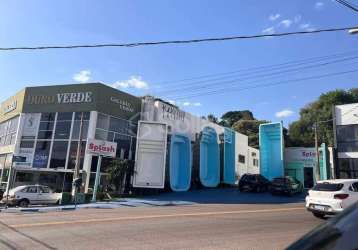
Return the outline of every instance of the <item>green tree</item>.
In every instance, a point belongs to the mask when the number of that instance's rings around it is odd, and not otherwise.
[[[318,100],[311,103],[307,105],[300,110],[300,116],[299,120],[294,122],[289,125],[289,135],[288,133],[289,141],[292,146],[314,146],[314,135],[313,126],[316,121],[328,121],[319,123],[318,131],[319,139],[319,143],[324,142],[331,146],[333,145],[333,129],[332,112],[334,105],[338,105],[345,104],[354,103],[358,102],[358,88],[347,90],[337,90],[328,92],[321,95]]]
[[[239,120],[234,123],[232,127],[234,130],[240,133],[248,136],[249,146],[257,148],[259,147],[259,128],[260,124],[268,123],[270,121],[262,120]]]
[[[128,160],[124,160],[116,158],[112,160],[108,167],[106,171],[108,174],[108,180],[111,185],[115,186],[116,191],[122,191],[125,183],[126,177],[128,175],[132,175],[133,169],[131,165]]]
[[[210,114],[207,116],[207,120],[209,120],[211,122],[218,124],[218,118],[213,115],[214,114]]]
[[[247,110],[242,110],[244,111],[229,111],[222,115],[221,120],[221,125],[228,126],[226,127],[231,127],[235,124],[234,123],[240,120],[255,120],[255,119],[251,111]]]

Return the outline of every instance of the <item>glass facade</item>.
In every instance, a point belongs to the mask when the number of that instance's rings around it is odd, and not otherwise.
[[[18,128],[19,116],[17,116],[13,118],[1,123],[0,126],[0,147],[2,146],[6,146],[15,144],[17,128]]]
[[[136,134],[137,124],[127,120],[125,120],[104,114],[98,113],[97,123],[95,135],[95,139],[101,140],[105,140],[117,143],[117,148],[116,157],[123,159],[128,159],[130,160],[134,158],[136,141]]]
[[[358,158],[338,158],[338,166],[337,171],[338,169],[337,177],[340,178],[358,178]]]
[[[29,148],[34,147],[35,149],[33,163],[34,168],[70,169],[74,169],[77,151],[77,147],[79,140],[79,133],[81,120],[81,115],[83,115],[82,146],[80,169],[82,169],[89,122],[89,112],[59,112],[57,113],[42,113],[37,134],[37,138],[23,138],[20,144],[20,148]]]

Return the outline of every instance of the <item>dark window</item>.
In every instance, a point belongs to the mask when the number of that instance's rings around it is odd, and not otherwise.
[[[69,169],[73,169],[75,168],[76,160],[77,153],[78,141],[72,141],[70,147],[70,151],[68,164],[67,168]],[[82,141],[81,148],[81,150],[80,169],[84,168],[83,167],[84,155],[85,153],[86,141]]]
[[[353,124],[355,125],[341,125],[336,127],[337,135],[337,142],[347,142],[358,141],[358,124]]]
[[[118,143],[117,144],[117,148],[116,157],[122,158],[124,159],[128,159],[130,146],[130,139],[132,139],[128,136],[117,134],[115,134],[114,142]]]
[[[53,130],[54,124],[54,122],[44,121],[45,122],[40,122],[39,130],[46,130],[50,131]]]
[[[20,142],[20,148],[33,148],[34,146],[34,142],[33,140],[29,141],[23,140]]]
[[[89,120],[90,118],[90,112],[76,112],[75,115],[75,120],[81,120],[81,113],[83,113],[83,120]]]
[[[71,121],[72,119],[72,117],[73,113],[71,112],[59,112],[57,116],[57,121]]]
[[[39,187],[39,192],[42,193],[50,193],[50,189],[48,187],[42,186],[43,187]]]
[[[358,178],[358,158],[338,158],[337,175],[337,177],[343,179]]]
[[[53,144],[51,159],[50,164],[50,168],[65,168],[66,157],[67,153],[68,142],[66,141],[54,141]]]
[[[332,192],[341,190],[343,188],[344,184],[340,183],[317,183],[312,189],[312,190],[317,191],[327,191]]]
[[[38,134],[38,139],[52,139],[52,133],[54,132],[50,131],[39,131]]]
[[[72,139],[79,139],[79,133],[80,125],[80,121],[74,121],[73,129],[72,134]],[[86,139],[87,137],[88,130],[88,126],[89,122],[87,121],[83,121],[82,132],[82,139]]]
[[[358,150],[358,141],[352,141],[350,142],[337,142],[338,153],[339,152],[357,152]]]
[[[42,113],[41,116],[41,121],[54,121],[55,119],[55,113]]]
[[[120,119],[112,117],[110,117],[110,121],[109,130],[112,131],[124,134],[128,134],[129,126],[129,122],[125,120]]]
[[[33,173],[21,172],[17,172],[16,175],[16,182],[32,182],[33,180],[33,175],[34,177]]]
[[[97,128],[102,128],[100,129],[108,130],[109,126],[109,116],[99,113],[98,112],[97,124]]]
[[[49,156],[50,144],[52,142],[48,141],[37,141],[34,158],[33,163],[33,167],[36,168],[46,168],[47,166]]]
[[[238,160],[240,163],[245,163],[245,156],[240,154],[239,153]]]
[[[33,193],[37,193],[38,191],[37,187],[35,186],[31,186],[27,188],[22,192]]]
[[[55,139],[68,139],[70,134],[71,126],[71,121],[57,121],[56,126],[55,135]]]
[[[99,129],[96,129],[95,135],[95,139],[102,140],[107,140],[108,136],[108,131]]]

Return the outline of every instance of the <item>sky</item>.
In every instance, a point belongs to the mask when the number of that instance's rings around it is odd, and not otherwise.
[[[274,121],[283,121],[286,125],[299,118],[299,109],[318,98],[320,94],[331,90],[358,87],[357,72],[315,79],[308,79],[313,76],[358,69],[357,60],[351,60],[329,65],[287,73],[272,79],[252,78],[258,75],[254,72],[247,76],[239,70],[255,68],[318,57],[354,52],[358,47],[358,35],[350,35],[346,32],[332,33],[193,44],[152,46],[125,48],[104,48],[86,49],[0,52],[0,102],[26,86],[47,85],[93,82],[102,82],[119,89],[139,96],[152,94],[174,103],[184,110],[200,116],[211,113],[219,117],[226,111],[235,110],[251,110],[256,118]],[[276,0],[228,0],[224,1],[206,0],[151,0],[106,0],[102,1],[86,0],[65,0],[59,1],[35,0],[5,0],[0,2],[0,47],[112,43],[121,43],[202,38],[241,35],[267,34],[296,31],[305,31],[326,28],[358,26],[358,13],[351,10],[331,0],[292,0],[288,1]],[[248,86],[274,83],[299,78],[309,78],[306,80],[271,86],[252,88]],[[211,78],[195,78],[213,74]],[[264,75],[273,71],[265,70]],[[179,81],[192,78],[196,80]],[[227,72],[239,72],[232,75]],[[216,89],[225,89],[220,92]]]

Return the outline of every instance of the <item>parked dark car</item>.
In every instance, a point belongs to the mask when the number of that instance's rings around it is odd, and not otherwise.
[[[303,185],[296,178],[289,176],[284,176],[286,177],[282,177],[274,178],[271,183],[271,187],[270,190],[272,194],[281,194],[292,195],[297,193],[301,193],[303,190]]]
[[[245,174],[240,178],[239,183],[239,190],[242,192],[246,191],[257,192],[264,192],[268,190],[270,185],[270,181],[266,179],[266,178],[259,174]]]

